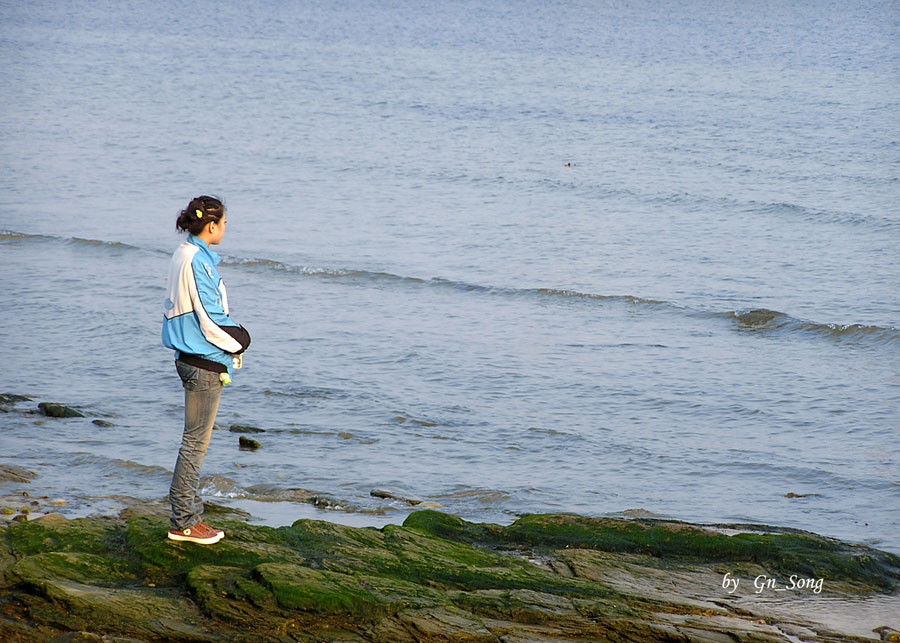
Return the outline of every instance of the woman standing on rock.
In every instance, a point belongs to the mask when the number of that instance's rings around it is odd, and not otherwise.
[[[202,521],[203,505],[198,492],[200,470],[209,442],[218,407],[222,387],[231,382],[232,369],[241,367],[241,356],[250,344],[249,332],[230,318],[226,290],[216,268],[221,258],[210,248],[222,242],[226,229],[226,212],[221,200],[208,196],[201,196],[192,200],[178,216],[175,228],[188,233],[187,239],[175,252],[169,265],[168,288],[162,331],[163,345],[175,350],[176,367],[185,391],[185,412],[184,431],[169,493],[172,512],[168,539],[213,545],[224,537],[224,532],[210,527]]]

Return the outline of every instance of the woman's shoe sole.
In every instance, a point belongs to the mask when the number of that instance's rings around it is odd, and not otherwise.
[[[178,541],[189,542],[206,545],[218,543],[220,541],[224,538],[224,533],[211,538],[201,539],[194,537],[177,535],[170,533],[167,536],[169,540]]]

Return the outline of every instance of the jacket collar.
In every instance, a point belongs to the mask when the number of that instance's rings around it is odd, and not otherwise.
[[[186,241],[197,247],[208,256],[213,263],[213,265],[218,265],[221,260],[220,256],[215,252],[201,239],[193,234],[189,234]]]

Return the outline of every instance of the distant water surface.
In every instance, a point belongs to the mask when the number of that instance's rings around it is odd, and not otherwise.
[[[229,206],[229,231],[220,251],[234,317],[254,335],[243,369],[225,392],[205,467],[207,497],[250,507],[259,520],[283,525],[313,510],[294,501],[311,492],[337,506],[314,515],[380,524],[402,520],[410,506],[369,496],[373,488],[428,502],[469,519],[507,522],[526,512],[564,511],[602,516],[636,509],[690,521],[759,522],[797,527],[900,552],[900,139],[900,11],[897,4],[685,2],[663,7],[650,2],[273,3],[48,3],[0,3],[0,235],[2,391],[36,398],[0,416],[0,459],[39,473],[31,484],[0,486],[71,498],[70,512],[107,511],[111,496],[165,496],[180,437],[182,394],[170,354],[159,342],[167,261],[179,242],[174,216],[197,193],[220,194]],[[24,412],[43,399],[83,406],[91,418],[43,421]],[[239,452],[232,423],[261,427],[259,452]]]

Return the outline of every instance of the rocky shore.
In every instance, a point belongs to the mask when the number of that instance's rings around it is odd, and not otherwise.
[[[157,505],[134,506],[119,517],[67,519],[55,513],[0,526],[0,639],[5,641],[142,640],[213,641],[369,641],[389,643],[420,641],[813,641],[898,640],[900,556],[803,532],[744,526],[701,526],[645,519],[589,518],[566,514],[525,516],[509,526],[470,523],[430,509],[413,513],[399,526],[357,528],[307,519],[279,529],[250,524],[223,507],[209,506],[208,521],[228,532],[224,541],[208,547],[166,540],[167,521]]]
[[[251,524],[249,513],[207,503],[207,521],[228,532],[224,541],[208,547],[166,540],[168,503],[104,495],[125,509],[113,516],[70,519],[53,512],[66,511],[67,499],[31,495],[21,488],[0,500],[0,641],[363,641],[389,643],[436,641],[523,643],[529,641],[817,641],[900,640],[900,556],[806,532],[755,525],[695,525],[637,515],[627,518],[592,518],[568,514],[528,515],[507,526],[473,523],[433,510],[414,511],[400,526],[356,527],[305,519],[280,528]],[[25,412],[50,418],[78,417],[79,409],[51,403],[22,411],[26,396],[1,395],[0,411]],[[0,482],[32,489],[36,474],[12,463],[0,464]],[[422,508],[429,504],[377,489],[371,494]],[[234,433],[265,433],[260,429],[235,425]],[[302,498],[318,506],[318,497]]]

